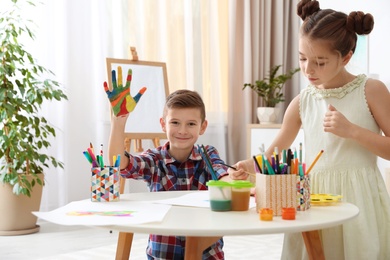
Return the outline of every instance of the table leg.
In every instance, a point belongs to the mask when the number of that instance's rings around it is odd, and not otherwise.
[[[119,232],[117,247],[116,254],[116,260],[128,260],[130,256],[130,254],[132,243],[133,237],[133,233],[121,232]]]
[[[184,260],[201,260],[202,258],[203,251],[214,243],[222,237],[196,237],[188,236],[186,237],[185,256]]]
[[[313,230],[315,231],[310,231],[302,232],[302,234],[307,252],[310,260],[325,260],[325,258],[323,250],[322,243],[320,239],[319,232],[318,230]]]

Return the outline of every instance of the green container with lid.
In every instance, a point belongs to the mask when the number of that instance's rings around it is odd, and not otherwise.
[[[210,204],[211,210],[216,211],[230,211],[231,209],[231,184],[228,182],[215,180],[211,180],[206,183],[207,187],[208,185]]]

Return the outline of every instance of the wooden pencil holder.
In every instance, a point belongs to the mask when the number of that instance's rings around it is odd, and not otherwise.
[[[270,175],[260,174],[256,174],[256,186],[255,190],[256,194],[256,206],[258,213],[261,208],[272,208],[274,216],[282,216],[282,208],[289,208],[293,207],[296,208],[297,204],[297,192],[296,188],[297,184],[297,175],[293,174],[280,174]]]
[[[119,167],[114,167],[108,166],[103,168],[97,167],[91,169],[91,201],[96,202],[106,202],[119,201],[120,197],[120,172]]]

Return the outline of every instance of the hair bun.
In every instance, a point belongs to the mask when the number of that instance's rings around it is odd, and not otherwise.
[[[318,1],[314,0],[302,0],[298,3],[297,8],[297,12],[298,16],[300,16],[302,20],[304,20],[316,12],[320,10],[319,3]]]
[[[369,13],[366,14],[360,11],[354,11],[356,12],[351,12],[347,17],[347,25],[346,25],[348,29],[355,32],[360,35],[363,35],[368,34],[373,30],[374,24],[374,20],[373,16]]]

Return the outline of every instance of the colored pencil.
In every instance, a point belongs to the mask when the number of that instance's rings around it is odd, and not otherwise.
[[[321,156],[323,154],[324,150],[321,150],[317,155],[315,158],[313,162],[308,169],[306,173],[306,175],[308,175],[318,160]]]

